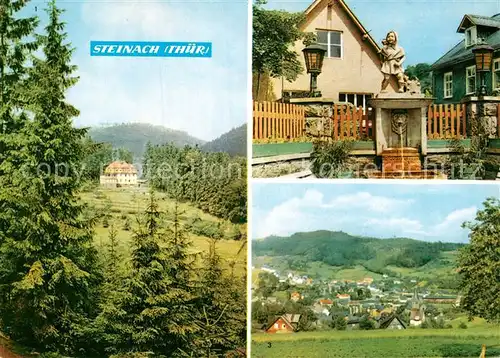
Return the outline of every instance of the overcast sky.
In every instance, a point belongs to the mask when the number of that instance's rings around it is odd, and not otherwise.
[[[346,0],[347,3],[365,27],[379,44],[389,30],[394,30],[398,32],[400,44],[407,52],[406,66],[422,62],[433,63],[464,38],[463,35],[456,32],[464,14],[473,14],[491,16],[500,12],[500,1],[496,0],[365,0]],[[311,0],[268,0],[268,8],[281,9],[292,11],[304,11],[313,1]]]
[[[331,181],[325,184],[296,183],[292,184],[270,184],[259,182],[252,184],[252,235],[253,239],[276,235],[290,235],[294,233],[321,230],[343,231],[351,234],[381,238],[404,237],[428,241],[468,242],[468,231],[461,228],[462,222],[475,219],[477,210],[483,207],[483,203],[487,197],[500,197],[500,187],[496,185],[480,184],[423,184],[383,182],[378,184],[344,183],[334,185]]]
[[[63,18],[68,23],[67,30],[69,38],[76,50],[73,61],[79,68],[80,82],[69,92],[69,99],[82,112],[75,122],[78,126],[128,122],[141,122],[162,125],[169,128],[183,130],[200,139],[210,140],[246,122],[247,110],[247,77],[248,59],[247,42],[248,2],[239,0],[225,1],[200,1],[102,0],[82,1],[58,0],[57,4],[67,10]],[[89,48],[91,40],[116,41],[212,42],[213,58],[164,58],[90,57]],[[46,25],[43,9],[45,1],[32,1],[24,13],[36,13],[42,16],[42,26]]]

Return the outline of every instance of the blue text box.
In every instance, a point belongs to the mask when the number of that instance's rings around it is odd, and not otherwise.
[[[212,57],[212,42],[148,42],[126,41],[90,41],[90,56],[115,56],[138,57],[199,57],[206,58]]]

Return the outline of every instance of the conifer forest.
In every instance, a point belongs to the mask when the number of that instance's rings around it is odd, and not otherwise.
[[[42,23],[38,16],[26,17],[23,12],[28,0],[0,0],[0,348],[5,338],[25,357],[236,357],[246,347],[246,274],[227,269],[226,258],[218,252],[217,236],[210,241],[209,249],[199,254],[192,251],[191,231],[185,226],[180,205],[187,203],[234,226],[246,224],[246,160],[221,153],[206,153],[195,147],[178,148],[168,144],[148,146],[144,160],[145,174],[150,183],[147,204],[140,208],[128,233],[130,245],[127,256],[117,249],[116,228],[110,227],[106,246],[95,245],[96,220],[88,214],[88,204],[79,198],[92,184],[92,178],[82,177],[80,167],[90,156],[86,129],[75,127],[73,121],[80,111],[67,101],[67,91],[79,81],[72,60],[74,49],[67,39],[66,25],[61,19],[62,11],[54,1],[37,4],[46,11],[48,21]],[[215,164],[231,173],[207,180],[205,167]],[[173,205],[168,211],[160,208],[158,194],[167,194]],[[164,163],[175,169],[175,176],[163,176]],[[245,249],[245,234],[237,237]]]

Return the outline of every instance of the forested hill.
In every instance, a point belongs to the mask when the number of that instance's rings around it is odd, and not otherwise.
[[[320,231],[297,233],[289,237],[269,237],[263,240],[256,240],[251,247],[254,256],[295,256],[309,262],[317,261],[334,266],[349,266],[360,264],[375,272],[382,272],[385,267],[389,265],[412,268],[419,267],[439,258],[443,252],[457,250],[463,244],[445,243],[437,242],[433,243],[404,238],[380,239],[353,236],[343,232]]]
[[[245,124],[233,129],[214,140],[204,144],[201,148],[205,151],[210,152],[225,152],[231,155],[235,155],[242,156],[246,157],[247,151],[247,125]]]
[[[142,123],[128,123],[126,124],[119,124],[108,126],[94,127],[89,130],[89,134],[93,141],[109,143],[115,148],[125,148],[131,152],[136,160],[142,160],[148,141],[155,145],[171,143],[178,147],[186,145],[194,146],[204,144],[205,142],[197,138],[191,136],[185,132],[166,128],[166,127]]]
[[[242,156],[246,157],[247,139],[247,128],[246,124],[233,129],[217,138],[209,142],[196,138],[183,131],[173,130],[162,126],[140,123],[130,123],[126,124],[119,124],[108,126],[94,127],[89,130],[89,136],[96,142],[102,142],[111,144],[113,148],[124,148],[130,151],[133,155],[136,161],[141,161],[145,152],[148,141],[153,145],[157,145],[172,144],[177,147],[181,148],[187,145],[193,147],[197,145],[204,151],[209,152],[224,152],[234,156]]]

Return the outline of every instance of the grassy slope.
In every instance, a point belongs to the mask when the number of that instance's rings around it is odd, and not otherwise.
[[[257,266],[267,264],[276,269],[283,272],[292,271],[300,275],[307,275],[313,277],[320,277],[326,279],[336,279],[359,280],[365,277],[371,277],[377,279],[383,276],[371,271],[360,265],[357,265],[352,268],[347,268],[331,266],[322,262],[308,262],[309,268],[303,271],[290,270],[287,264],[287,260],[279,256],[274,257],[266,256],[259,256],[253,258],[253,263]],[[453,262],[457,252],[444,252],[441,254],[443,259],[437,260],[417,268],[408,268],[392,266],[385,267],[395,273],[400,274],[408,278],[418,278],[423,279],[430,278],[434,278],[438,276],[451,276],[455,275]]]
[[[313,357],[385,357],[479,357],[482,343],[487,345],[487,357],[492,357],[500,354],[500,326],[488,324],[481,320],[473,322],[468,329],[443,329],[437,330],[421,329],[358,331],[338,331],[306,332],[291,334],[273,334],[258,333],[252,335],[252,357],[264,357],[268,358],[279,357]],[[454,323],[454,328],[459,324],[459,320]]]
[[[108,198],[111,202],[111,213],[113,217],[109,222],[114,224],[117,231],[117,235],[121,250],[127,256],[130,249],[131,231],[126,231],[122,229],[124,221],[120,216],[127,215],[132,225],[135,226],[136,214],[145,209],[149,197],[147,192],[133,189],[100,189],[93,192],[87,192],[82,194],[82,199],[90,205],[99,208],[105,207]],[[236,272],[242,274],[246,265],[246,250],[243,250],[237,257],[236,255],[242,244],[240,241],[224,240],[217,241],[217,248],[220,255],[227,260],[235,262],[235,268]],[[196,216],[204,220],[217,222],[221,220],[193,207],[186,203],[182,203],[179,207],[185,219],[194,216]],[[208,237],[198,236],[188,232],[188,236],[192,241],[192,247],[193,251],[201,253],[208,249],[209,241]],[[104,228],[101,222],[98,222],[95,229],[96,235],[96,245],[101,248],[108,243],[108,238],[109,228]],[[160,193],[156,193],[159,200],[160,211],[171,210],[174,208],[174,202],[170,200]],[[240,230],[246,230],[243,226]]]

